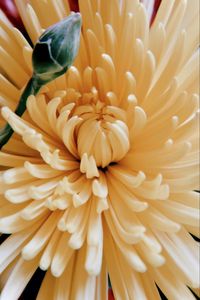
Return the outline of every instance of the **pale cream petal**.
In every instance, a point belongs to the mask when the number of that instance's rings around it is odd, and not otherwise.
[[[11,300],[17,300],[25,288],[30,279],[36,270],[38,266],[38,257],[36,257],[36,258],[28,262],[23,260],[23,258],[20,258],[17,263],[9,277],[1,293],[1,299],[4,300],[10,299]]]
[[[65,270],[62,275],[58,278],[55,279],[55,280],[54,299],[58,299],[62,300],[66,299],[70,299],[71,289],[72,281],[73,277],[73,273],[75,261],[75,253],[71,258]]]
[[[27,245],[23,248],[22,253],[23,258],[27,260],[30,260],[37,256],[38,253],[44,248],[46,244],[53,232],[57,224],[57,222],[60,217],[61,213],[59,212],[53,212],[48,218],[45,222],[39,229]]]
[[[107,223],[108,223],[109,230],[110,230],[114,240],[117,246],[123,255],[127,263],[135,270],[142,273],[146,271],[146,269],[147,269],[145,264],[137,252],[132,245],[128,244],[121,239],[113,225],[112,220],[111,220],[105,215]]]
[[[103,299],[108,300],[108,276],[106,262],[104,257],[103,259],[101,270],[101,272],[98,277],[97,275],[96,282],[96,287],[95,300],[99,300]]]
[[[25,169],[33,176],[37,178],[42,178],[40,179],[49,178],[55,177],[59,175],[60,175],[61,172],[59,170],[55,170],[50,167],[47,165],[46,164],[40,165],[39,164],[35,165],[27,161],[24,165]]]
[[[11,184],[32,179],[34,178],[29,174],[28,173],[25,168],[21,167],[22,168],[16,168],[10,169],[4,172],[2,176],[3,176],[3,180],[5,184]]]
[[[95,300],[96,279],[96,278],[97,277],[88,275],[84,268],[85,248],[84,246],[77,254],[76,258],[76,262],[74,268],[73,279],[72,277],[71,297],[72,299],[83,300],[92,299],[90,300]]]
[[[0,273],[18,256],[22,249],[25,244],[26,243],[41,224],[42,223],[41,221],[34,224],[29,228],[14,234],[13,234],[7,238],[5,242],[0,246],[0,258],[1,256],[0,263]]]
[[[186,205],[173,201],[169,201],[171,200],[167,201],[161,205],[158,202],[157,206],[159,209],[161,211],[167,216],[171,218],[172,220],[177,221],[180,223],[187,224],[189,225],[198,227],[199,225],[199,218],[200,218],[198,209],[192,208]]]
[[[103,236],[102,219],[101,215],[96,212],[95,198],[92,201],[89,219],[87,238],[87,248],[85,266],[86,271],[91,275],[99,275],[99,274],[101,270],[102,261],[103,249]]]
[[[108,272],[109,272],[115,297],[121,299],[128,299],[128,293],[124,279],[122,276],[119,263],[117,263],[118,261],[117,253],[115,244],[110,234],[108,227],[104,224],[104,237],[105,235],[104,242],[104,246],[105,256],[108,268]]]
[[[54,293],[52,291],[53,287],[54,288],[56,280],[53,275],[52,275],[50,270],[49,269],[46,273],[41,285],[39,292],[37,296],[36,300],[41,300],[46,299],[53,300],[54,298]]]
[[[164,248],[170,257],[168,261],[168,258],[167,260],[169,267],[173,270],[179,269],[177,272],[177,277],[185,281],[186,284],[195,288],[199,288],[198,273],[198,268],[196,267],[198,264],[198,251],[196,248],[196,254],[194,247],[188,247],[187,244],[183,245],[182,243],[182,247],[177,247],[177,241],[179,240],[179,236],[175,234],[171,237],[169,233],[167,236],[167,234],[155,232],[156,235],[162,244]],[[174,262],[176,266],[169,262],[173,261]]]
[[[188,192],[172,193],[170,199],[171,199],[176,202],[182,203],[182,204],[190,206],[190,207],[198,209],[199,205],[199,196],[198,192],[192,191],[186,191]]]
[[[30,221],[29,221],[22,219],[21,214],[20,212],[14,213],[16,214],[9,215],[5,217],[0,219],[0,231],[5,233],[8,234],[15,233],[29,227],[35,223],[42,219],[44,222],[49,213],[45,211],[40,215],[34,219]]]
[[[7,153],[0,151],[0,162],[2,166],[15,167],[20,167],[26,161],[28,161],[32,163],[40,163],[43,161],[40,158],[34,157],[23,156],[15,155]]]
[[[57,243],[58,243],[61,236],[61,232],[60,231],[56,229],[53,233],[49,240],[48,244],[44,250],[42,255],[40,261],[39,265],[42,270],[47,270],[50,266],[57,247]]]
[[[179,223],[175,222],[168,218],[156,209],[152,207],[150,208],[149,208],[147,212],[143,212],[143,218],[141,217],[145,223],[146,221],[150,226],[150,227],[159,229],[160,231],[169,232],[177,232],[180,230],[181,226]]]
[[[54,256],[53,257],[51,265],[51,270],[52,274],[56,277],[58,277],[62,275],[66,267],[74,252],[74,250],[69,247],[68,244],[69,238],[69,234],[67,233],[63,233],[57,245]]]
[[[177,299],[177,300],[181,298],[182,299],[194,300],[195,298],[191,293],[189,290],[174,273],[170,272],[166,266],[163,266],[162,269],[160,268],[155,269],[150,271],[151,276],[154,276],[156,282],[162,290],[168,299]]]

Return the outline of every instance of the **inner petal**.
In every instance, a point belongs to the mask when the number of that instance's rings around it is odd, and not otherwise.
[[[84,159],[86,154],[89,160],[92,156],[95,161],[97,167],[104,167],[108,166],[112,162],[116,162],[120,160],[125,156],[128,151],[130,147],[128,126],[126,124],[126,113],[120,108],[105,105],[105,104],[97,100],[95,101],[91,101],[91,103],[82,103],[74,109],[72,118],[77,117],[80,121],[74,128],[73,134],[73,138],[76,145],[78,154],[81,161]]]

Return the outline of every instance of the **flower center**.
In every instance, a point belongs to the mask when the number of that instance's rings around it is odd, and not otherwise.
[[[101,167],[103,168],[107,166],[112,162],[116,162],[122,159],[128,151],[130,146],[129,139],[129,131],[126,122],[126,112],[120,108],[108,105],[98,100],[90,103],[86,103],[78,105],[74,108],[73,115],[71,119],[78,118],[73,133],[79,159],[81,160],[85,158],[95,160],[96,167]]]

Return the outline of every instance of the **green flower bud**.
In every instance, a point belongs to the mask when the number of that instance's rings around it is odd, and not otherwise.
[[[40,37],[33,50],[32,60],[34,72],[33,76],[38,79],[38,81],[43,84],[48,82],[65,73],[72,64],[77,54],[79,47],[80,39],[81,21],[81,17],[79,13],[75,13],[70,15],[70,16],[48,28]]]

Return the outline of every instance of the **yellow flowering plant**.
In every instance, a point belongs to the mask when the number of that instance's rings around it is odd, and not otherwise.
[[[25,86],[33,73],[31,57],[34,50],[21,33],[13,27],[1,11],[0,18],[1,29],[0,36],[0,83],[1,127],[7,122],[15,133],[0,151],[0,233],[9,235],[0,247],[0,278],[1,300],[17,300],[20,296],[38,267],[46,272],[37,296],[36,300],[103,300],[108,298],[108,273],[116,300],[126,300],[161,299],[157,287],[170,299],[194,299],[199,290],[199,246],[192,236],[199,236],[199,197],[194,190],[198,190],[198,117],[198,54],[199,39],[198,32],[198,0],[163,0],[153,22],[150,27],[152,6],[147,4],[155,1],[123,0],[78,0],[82,23],[79,51],[75,60],[67,72],[43,86],[37,95],[29,95],[26,105],[26,111],[21,117],[14,113]],[[34,45],[47,28],[71,15],[68,1],[60,0],[36,1],[16,0],[16,5],[28,34]]]

